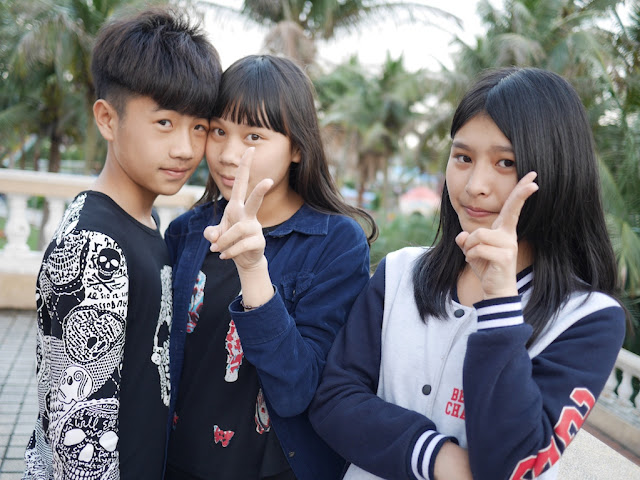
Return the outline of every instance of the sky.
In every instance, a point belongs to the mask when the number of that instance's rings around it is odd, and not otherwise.
[[[414,0],[415,3],[421,3],[442,9],[459,17],[463,23],[462,28],[451,22],[436,18],[436,22],[440,27],[406,23],[399,25],[383,19],[365,25],[359,32],[347,35],[343,34],[336,40],[329,43],[323,42],[318,45],[318,58],[321,65],[337,65],[356,53],[362,64],[374,68],[384,62],[388,51],[395,60],[402,53],[406,70],[414,71],[423,68],[439,70],[439,61],[449,67],[453,66],[450,56],[455,49],[449,44],[456,34],[468,44],[474,43],[475,37],[481,34],[483,30],[476,10],[477,0]],[[212,42],[219,51],[224,68],[245,55],[259,53],[267,29],[228,15],[220,18],[209,10],[205,15],[205,27]],[[243,0],[228,0],[223,3],[234,8],[240,8]],[[492,5],[501,6],[502,0],[491,0]]]

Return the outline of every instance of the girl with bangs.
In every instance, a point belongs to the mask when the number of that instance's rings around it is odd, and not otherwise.
[[[291,60],[265,55],[245,57],[229,67],[223,75],[206,146],[206,157],[210,174],[204,196],[193,208],[172,222],[165,235],[174,266],[174,314],[171,345],[172,410],[166,479],[309,479],[330,480],[339,476],[345,462],[318,437],[311,426],[306,412],[317,388],[328,351],[356,297],[369,279],[369,243],[374,240],[378,230],[370,215],[343,202],[331,177],[321,141],[311,81]],[[369,227],[368,238],[358,220]]]

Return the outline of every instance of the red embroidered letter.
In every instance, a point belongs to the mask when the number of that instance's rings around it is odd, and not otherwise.
[[[574,406],[565,406],[562,410],[559,419],[554,428],[555,435],[563,442],[565,448],[566,448],[584,422],[589,412],[593,407],[595,403],[595,398],[590,391],[584,388],[575,388],[570,395],[571,400],[579,407],[586,407],[586,411],[583,413]],[[560,459],[561,453],[554,437],[552,437],[549,446],[539,451],[537,455],[530,456],[520,461],[517,465],[510,479],[513,480],[524,480],[525,475],[530,472],[537,477],[553,465]]]

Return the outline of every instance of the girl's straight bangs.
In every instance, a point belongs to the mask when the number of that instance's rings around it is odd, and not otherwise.
[[[219,95],[217,108],[214,116],[240,124],[245,124],[259,128],[265,128],[289,136],[284,124],[282,109],[285,103],[280,101],[281,90],[271,77],[266,75],[256,78],[247,72],[241,72],[248,75],[236,82],[232,81],[227,81],[223,90]]]

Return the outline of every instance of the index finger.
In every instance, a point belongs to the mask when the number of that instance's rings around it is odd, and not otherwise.
[[[252,164],[253,156],[255,149],[254,147],[249,147],[244,153],[239,163],[231,193],[230,201],[234,200],[243,204],[245,203],[249,181],[251,164]]]
[[[248,216],[252,216],[257,217],[257,214],[262,204],[264,197],[269,190],[273,184],[273,179],[265,178],[256,185],[251,193],[247,199],[245,205],[245,212]]]
[[[537,172],[529,172],[518,182],[508,197],[503,206],[498,217],[492,225],[493,229],[503,228],[516,230],[520,214],[527,199],[538,190],[538,186],[534,181],[537,176]]]

